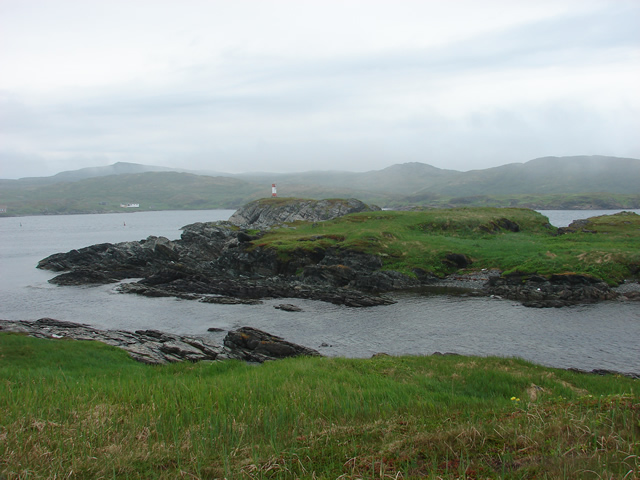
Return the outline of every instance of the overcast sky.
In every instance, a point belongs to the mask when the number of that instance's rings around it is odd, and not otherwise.
[[[459,170],[485,168],[547,156],[595,154],[640,158],[640,0],[449,0],[287,0],[0,0],[0,178],[41,176],[84,167],[107,165],[120,161],[223,172],[336,170],[365,171],[413,161]]]

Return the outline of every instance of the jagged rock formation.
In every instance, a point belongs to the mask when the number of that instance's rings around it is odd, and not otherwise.
[[[328,220],[353,213],[372,211],[379,211],[379,207],[367,205],[356,199],[336,199],[310,200],[286,198],[271,198],[257,200],[246,205],[235,212],[229,219],[230,223],[247,228],[254,228],[263,229],[289,222],[302,221],[316,222]]]
[[[392,300],[377,294],[395,287],[416,286],[418,281],[394,272],[380,272],[381,263],[377,257],[348,251],[300,251],[284,261],[272,250],[252,245],[250,240],[260,237],[224,222],[191,224],[185,227],[180,240],[170,241],[163,237],[149,237],[144,241],[100,244],[49,256],[38,263],[37,267],[62,273],[49,281],[61,285],[80,285],[90,283],[112,283],[128,278],[142,278],[138,282],[121,284],[118,289],[122,292],[153,296],[172,296],[212,303],[240,303],[255,302],[262,298],[303,298],[359,307],[391,304]]]
[[[250,327],[243,327],[235,331],[229,331],[223,345],[216,345],[203,338],[171,334],[154,330],[140,330],[133,332],[117,330],[99,330],[84,324],[61,321],[49,318],[43,318],[33,322],[0,320],[0,331],[24,333],[34,337],[56,339],[64,338],[99,341],[125,350],[135,360],[148,364],[163,364],[184,361],[219,361],[233,359],[262,363],[266,361],[296,356],[323,356],[315,350],[285,341],[281,338]]]
[[[281,338],[251,327],[242,327],[234,331],[230,331],[224,339],[224,345],[232,351],[234,355],[239,356],[246,361],[257,362],[261,363],[268,360],[285,358],[295,356],[322,356],[316,350],[288,342]]]

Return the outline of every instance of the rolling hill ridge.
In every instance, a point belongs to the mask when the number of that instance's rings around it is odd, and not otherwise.
[[[279,196],[320,199],[354,197],[383,207],[398,208],[412,205],[434,207],[458,205],[507,206],[523,206],[534,208],[640,208],[640,159],[599,156],[574,156],[570,157],[547,157],[485,169],[464,172],[444,169],[416,162],[393,165],[384,169],[365,172],[320,171],[284,174],[276,173],[216,174],[206,175],[181,172],[169,168],[120,162],[106,167],[94,167],[61,173],[50,177],[25,178],[17,180],[0,180],[0,205],[6,206],[8,215],[71,213],[96,213],[121,211],[121,204],[133,203],[140,204],[139,210],[236,208],[254,199],[270,196],[270,183],[277,182]]]

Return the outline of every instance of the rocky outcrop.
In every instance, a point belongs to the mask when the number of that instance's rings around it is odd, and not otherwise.
[[[583,233],[596,233],[596,231],[592,229],[588,228],[590,222],[590,218],[584,219],[574,220],[571,224],[566,227],[559,227],[557,231],[558,236],[563,234],[580,232]]]
[[[299,356],[321,356],[321,354],[315,350],[285,341],[281,338],[250,327],[242,327],[234,331],[229,332],[224,340],[224,345],[244,360],[252,362],[263,362],[268,360]]]
[[[296,298],[323,301],[330,303],[352,307],[367,307],[393,304],[394,300],[381,296],[360,292],[356,290],[344,288],[334,288],[322,285],[306,285],[295,280],[263,279],[252,280],[242,279],[210,279],[207,283],[189,279],[176,283],[150,287],[140,282],[120,284],[118,291],[122,293],[132,293],[152,297],[167,297],[171,296],[187,300],[196,300],[206,303],[231,304],[258,304],[262,302],[258,298]],[[190,290],[196,290],[202,293],[189,293]]]
[[[50,256],[38,262],[38,268],[59,272],[66,271],[49,281],[62,285],[78,285],[116,282],[127,278],[141,279],[133,283],[119,285],[119,291],[155,297],[170,296],[212,303],[254,303],[263,298],[300,298],[318,300],[355,307],[386,305],[394,302],[378,294],[398,286],[410,285],[416,281],[394,272],[380,272],[381,263],[377,257],[344,250],[299,249],[283,260],[272,250],[251,243],[260,236],[224,222],[190,224],[184,227],[180,240],[171,241],[163,237],[152,236],[142,241],[113,244],[105,243]]]
[[[313,200],[286,198],[271,198],[257,200],[242,207],[230,217],[229,223],[247,228],[265,229],[277,225],[298,221],[318,222],[328,220],[353,213],[372,211],[379,211],[380,207],[367,205],[356,199],[335,199]]]
[[[562,274],[552,275],[548,278],[543,276],[515,273],[508,275],[491,277],[488,282],[486,288],[489,294],[522,302],[526,307],[560,307],[577,304],[592,303],[603,300],[611,300],[618,297],[618,293],[611,289],[606,283],[589,276],[572,274]]]
[[[278,304],[280,305],[275,305],[274,308],[277,309],[284,311],[291,312],[303,312],[302,308],[292,304]]]
[[[55,271],[71,271],[66,274],[53,278],[51,283],[63,285],[81,285],[93,283],[111,283],[126,278],[141,278],[164,270],[163,265],[173,264],[180,259],[180,250],[178,245],[164,237],[151,236],[144,240],[114,244],[108,243],[98,244],[65,253],[54,254],[38,262],[37,268]],[[199,258],[206,258],[206,252],[197,254]]]
[[[571,224],[566,227],[559,227],[556,234],[560,235],[574,233],[585,233],[594,234],[598,233],[601,227],[605,227],[604,232],[606,235],[608,228],[615,224],[616,222],[629,225],[632,222],[637,223],[640,217],[635,212],[623,211],[614,214],[591,217],[583,219],[574,220]],[[606,219],[604,223],[599,220]]]
[[[49,318],[43,318],[32,322],[0,320],[0,331],[24,333],[34,337],[56,339],[67,338],[77,340],[88,340],[97,341],[123,349],[135,360],[148,364],[163,364],[184,361],[218,361],[235,359],[261,363],[266,361],[295,356],[322,356],[315,350],[288,342],[279,337],[248,327],[243,327],[235,331],[228,332],[223,345],[213,344],[204,337],[175,335],[155,330],[140,330],[133,332],[117,330],[99,330],[84,324],[61,321]]]

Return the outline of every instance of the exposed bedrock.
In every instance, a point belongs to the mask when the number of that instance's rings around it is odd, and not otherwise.
[[[381,210],[376,206],[370,206],[356,199],[327,199],[319,200],[284,198],[270,198],[253,201],[242,207],[230,217],[229,222],[242,227],[263,229],[278,225],[297,221],[318,222],[328,220],[353,213]]]
[[[577,304],[592,303],[604,300],[611,300],[616,298],[620,295],[611,289],[606,283],[594,278],[585,275],[567,274],[552,275],[548,278],[537,275],[513,274],[490,278],[486,290],[491,294],[510,299],[521,301],[525,306],[542,308],[547,307],[560,307]]]
[[[0,331],[24,333],[38,338],[85,340],[97,341],[123,349],[135,360],[149,364],[163,364],[184,361],[217,361],[233,359],[262,363],[266,361],[298,356],[322,356],[316,350],[286,341],[281,338],[250,327],[242,327],[237,330],[228,332],[223,345],[217,345],[203,337],[178,335],[152,330],[140,330],[133,332],[118,330],[99,330],[87,325],[48,318],[43,318],[35,321],[14,321],[0,320]]]
[[[242,327],[234,331],[230,331],[224,339],[224,345],[232,351],[236,356],[240,356],[243,360],[261,363],[268,360],[278,359],[296,356],[322,356],[319,352],[313,349],[285,341],[281,338],[251,327]]]
[[[170,241],[163,237],[150,237],[138,242],[106,243],[52,255],[40,261],[37,268],[66,272],[53,278],[50,282],[62,285],[79,285],[115,282],[127,278],[141,278],[137,283],[120,285],[120,291],[151,296],[176,296],[216,302],[211,296],[205,299],[197,295],[216,295],[241,299],[282,298],[304,298],[357,307],[391,304],[392,300],[378,295],[379,292],[415,285],[417,281],[395,272],[380,272],[381,262],[377,257],[348,251],[298,250],[286,259],[280,258],[275,251],[253,245],[247,241],[249,233],[225,222],[215,223],[198,223],[185,226],[180,240]]]

